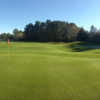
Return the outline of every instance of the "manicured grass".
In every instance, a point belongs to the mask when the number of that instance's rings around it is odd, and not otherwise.
[[[91,44],[86,44],[77,42],[75,43],[16,43],[12,42],[8,48],[7,44],[5,42],[1,42],[3,43],[0,43],[0,100],[100,100],[100,49],[98,48],[90,47]]]

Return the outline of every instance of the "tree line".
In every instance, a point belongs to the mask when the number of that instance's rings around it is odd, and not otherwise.
[[[48,20],[45,22],[36,21],[35,24],[30,23],[25,26],[24,31],[18,29],[14,29],[13,32],[13,34],[9,33],[1,33],[0,36],[0,40],[7,41],[5,40],[9,39],[13,41],[25,41],[42,42],[64,42],[81,41],[95,42],[99,43],[100,41],[100,30],[97,30],[92,24],[90,31],[87,31],[83,28],[79,27],[74,23],[70,23],[63,21],[54,21]]]

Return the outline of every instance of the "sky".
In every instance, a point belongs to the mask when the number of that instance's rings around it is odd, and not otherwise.
[[[100,28],[100,0],[0,0],[0,33],[7,32],[12,32],[13,29],[16,28],[23,30],[26,24],[32,23],[34,24],[36,20],[42,21],[46,21],[47,19],[54,20],[59,20],[63,21],[72,22],[76,23],[79,27],[83,27],[88,30],[89,30],[90,26],[93,25],[97,27],[98,28]]]

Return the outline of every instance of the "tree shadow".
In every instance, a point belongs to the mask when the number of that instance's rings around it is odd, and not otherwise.
[[[90,50],[96,49],[100,49],[100,45],[98,48],[95,47],[98,47],[94,45],[96,44],[85,42],[79,42],[75,43],[71,43],[73,44],[69,45],[69,48],[71,48],[73,52],[82,52]]]

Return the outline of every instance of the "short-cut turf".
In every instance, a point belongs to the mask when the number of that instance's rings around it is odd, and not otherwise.
[[[16,43],[12,42],[9,47],[8,47],[7,43],[1,41],[0,46],[0,100],[100,100],[100,52],[99,48],[91,48],[90,44],[84,46],[84,44],[78,43],[26,43]]]

